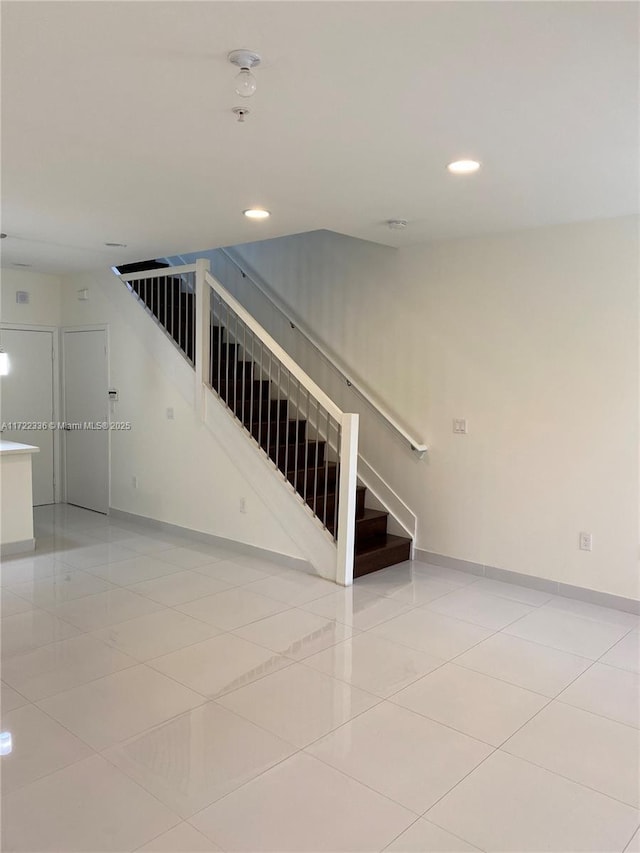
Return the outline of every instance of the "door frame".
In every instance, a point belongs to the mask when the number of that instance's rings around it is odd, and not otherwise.
[[[110,356],[110,333],[109,324],[89,324],[87,325],[60,326],[60,360],[61,392],[60,396],[62,420],[66,422],[65,389],[65,359],[64,344],[66,332],[97,331],[105,331],[107,374],[107,393],[111,385]],[[107,430],[107,515],[110,515],[111,501],[111,430]],[[65,443],[61,441],[62,455],[61,463],[62,485],[62,492],[64,503],[67,499],[67,480]],[[107,408],[107,421],[111,424],[111,405],[108,401]]]
[[[53,360],[52,367],[53,389],[53,421],[57,424],[61,418],[61,379],[62,367],[60,359],[60,330],[58,326],[50,326],[30,324],[21,324],[0,322],[0,330],[15,331],[52,332]],[[54,503],[59,503],[63,501],[64,497],[62,454],[62,443],[59,430],[55,429],[53,437],[53,485]]]

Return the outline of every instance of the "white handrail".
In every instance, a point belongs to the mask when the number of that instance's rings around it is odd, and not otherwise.
[[[236,314],[250,331],[265,344],[292,376],[296,378],[314,397],[335,420],[341,423],[344,413],[312,379],[308,376],[282,347],[228,291],[207,271],[205,275],[205,281],[223,300]]]
[[[197,264],[191,264],[189,265],[161,268],[133,273],[128,273],[118,274],[121,279],[127,282],[141,279],[160,278],[173,275],[177,275],[195,272],[197,268]]]
[[[303,327],[299,320],[289,313],[277,297],[270,293],[265,284],[259,281],[255,275],[250,274],[236,258],[225,248],[218,249],[240,272],[243,276],[249,278],[252,282],[271,304],[280,312],[293,328],[297,328],[322,357],[345,381],[348,387],[352,388],[370,407],[386,421],[388,425],[408,443],[412,451],[416,453],[421,460],[428,450],[428,446],[416,439],[400,424],[396,420],[386,407],[359,386],[336,362],[321,344],[308,329]]]

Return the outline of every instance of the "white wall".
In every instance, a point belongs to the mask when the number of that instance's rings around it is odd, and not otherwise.
[[[640,599],[638,560],[639,375],[638,358],[638,222],[632,217],[394,250],[323,231],[247,245],[236,249],[293,311],[431,450],[422,464],[358,402],[358,398],[304,350],[299,333],[289,327],[239,280],[235,291],[318,380],[325,383],[343,408],[363,412],[361,453],[391,483],[418,516],[417,548],[440,554],[629,597]],[[578,532],[592,532],[594,545],[591,554],[578,549]],[[469,435],[453,435],[452,418],[467,418]]]
[[[287,518],[277,519],[228,454],[227,450],[196,416],[193,406],[193,370],[115,276],[110,272],[95,272],[69,277],[63,281],[62,314],[64,326],[108,324],[110,340],[110,385],[119,391],[119,402],[113,404],[112,420],[132,422],[131,432],[111,432],[111,507],[256,546],[273,552],[298,558],[304,556],[286,530]],[[78,301],[77,290],[88,287],[89,301]],[[241,496],[246,499],[247,513],[239,512]],[[175,418],[171,421],[165,416],[168,406],[174,409]],[[132,479],[138,477],[138,488],[134,490]]]
[[[26,270],[15,270],[3,269],[0,273],[0,322],[14,324],[56,326],[61,323],[61,277],[39,273]],[[31,301],[27,304],[16,304],[16,291],[27,291]]]

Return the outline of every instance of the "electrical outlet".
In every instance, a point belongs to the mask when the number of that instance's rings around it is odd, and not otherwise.
[[[453,419],[453,432],[459,434],[467,434],[468,431],[467,427],[467,423],[466,419]]]
[[[169,406],[166,410],[166,415],[167,419],[172,420],[174,419],[174,408]]]
[[[137,489],[138,487],[138,480],[137,476],[133,476],[132,479],[132,485],[133,489]]]
[[[245,513],[247,512],[246,501],[245,497],[241,497],[240,500],[240,511],[241,513]]]
[[[593,545],[592,534],[587,532],[580,532],[579,537],[579,549],[586,551],[592,551]]]

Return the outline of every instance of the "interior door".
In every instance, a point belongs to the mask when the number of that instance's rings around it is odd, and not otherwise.
[[[106,330],[83,330],[63,330],[63,383],[64,393],[66,502],[102,513],[107,513],[109,505],[109,430],[100,427],[108,422],[108,371]]]
[[[9,374],[0,378],[0,421],[5,424],[24,423],[33,425],[44,424],[48,428],[24,429],[2,429],[2,439],[34,445],[40,448],[40,452],[32,455],[33,505],[50,504],[54,502],[54,431],[47,426],[54,421],[53,332],[49,330],[34,330],[0,329],[0,343],[9,356],[10,366]]]

